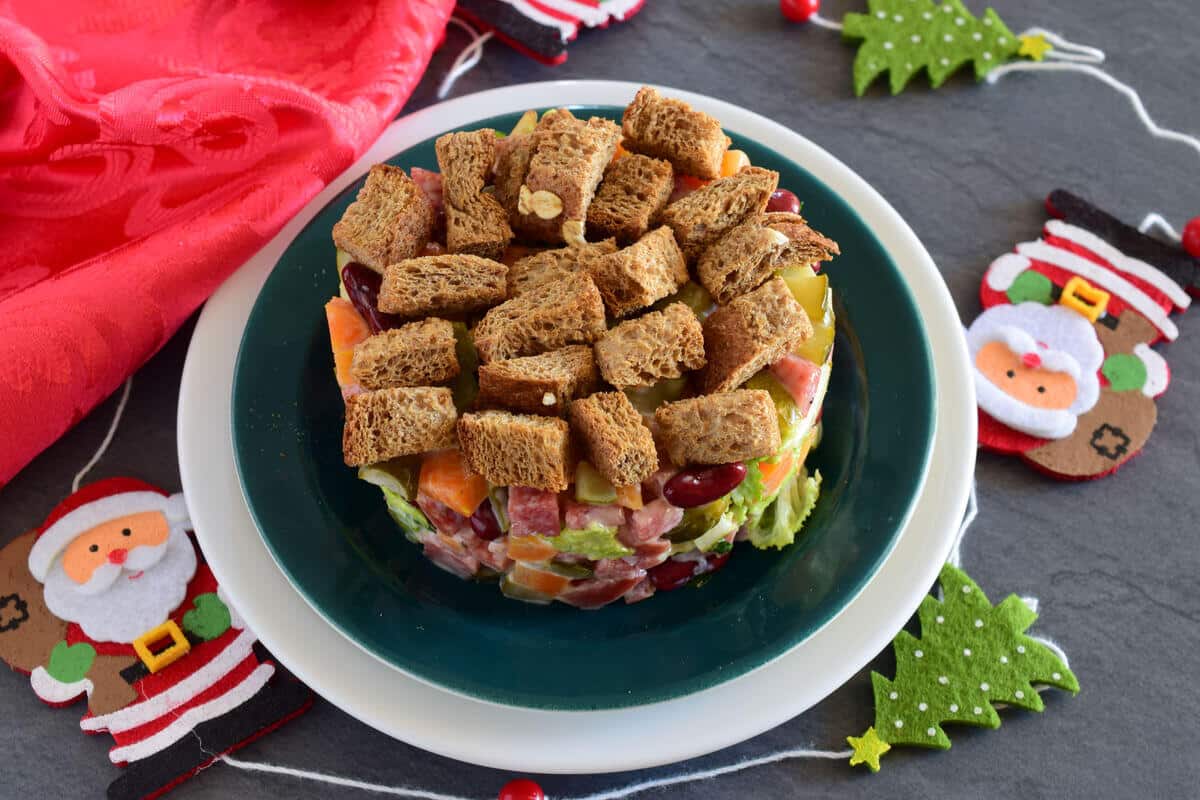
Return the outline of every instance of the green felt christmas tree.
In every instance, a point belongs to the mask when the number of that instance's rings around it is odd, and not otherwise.
[[[1001,721],[992,703],[1002,703],[1038,712],[1045,708],[1034,684],[1053,686],[1076,693],[1080,690],[1076,677],[1050,648],[1023,634],[1038,616],[1015,594],[993,607],[978,586],[963,572],[947,564],[939,578],[944,600],[926,596],[918,610],[922,639],[903,631],[893,640],[896,659],[896,677],[890,680],[879,673],[872,673],[876,715],[874,724],[862,737],[848,737],[855,751],[850,764],[865,763],[877,772],[879,757],[893,745],[913,745],[945,749],[952,745],[941,726],[946,723],[960,723],[996,729]]]
[[[889,72],[891,92],[897,95],[921,68],[926,69],[933,87],[937,88],[957,70],[968,62],[973,62],[976,78],[981,80],[993,69],[1014,57],[1022,48],[1022,41],[1012,33],[993,10],[988,8],[981,18],[974,17],[959,0],[950,0],[937,4],[927,0],[868,0],[868,14],[848,13],[843,20],[843,37],[861,42],[853,68],[856,94],[861,96],[875,79],[885,71]]]

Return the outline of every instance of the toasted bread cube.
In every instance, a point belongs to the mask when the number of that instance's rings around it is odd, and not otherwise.
[[[662,380],[679,378],[687,371],[705,367],[706,360],[702,326],[692,310],[683,303],[672,303],[662,311],[649,313],[639,318],[623,322],[606,332],[594,345],[598,366],[606,381],[619,389],[650,386]]]
[[[452,324],[443,319],[429,318],[372,335],[354,347],[350,373],[359,385],[368,390],[402,387],[430,386],[443,383],[457,376],[460,370],[456,354],[456,341]]]
[[[700,281],[719,305],[727,304],[738,296],[756,288],[770,278],[778,267],[777,260],[789,243],[788,237],[780,232],[752,221],[735,227],[706,249],[698,259],[697,272]]]
[[[483,476],[492,485],[529,487],[554,492],[564,491],[568,486],[575,465],[568,423],[562,418],[516,414],[505,411],[489,410],[464,414],[458,422],[458,435],[462,451],[471,470]]]
[[[671,162],[677,171],[703,179],[713,179],[719,176],[723,156],[732,141],[723,134],[719,121],[707,114],[692,110],[689,104],[677,99],[663,97],[653,88],[643,86],[623,113],[622,128],[625,139],[624,147],[629,151],[666,159]]]
[[[332,236],[336,246],[357,262],[382,273],[387,265],[420,254],[428,242],[435,223],[435,215],[431,204],[417,184],[399,168],[385,164],[377,164],[369,171],[366,182],[342,217],[333,227]]]
[[[543,251],[518,259],[509,267],[508,280],[509,297],[516,297],[532,288],[581,272],[588,272],[588,266],[595,258],[615,252],[618,248],[612,238],[599,242],[586,244],[580,247],[573,246]]]
[[[819,262],[829,261],[836,255],[840,254],[840,248],[836,242],[811,228],[800,215],[787,212],[770,212],[763,215],[762,224],[770,229],[780,233],[788,238],[788,243],[777,258],[777,267],[794,265],[810,266]]]
[[[674,188],[674,174],[670,162],[630,153],[611,163],[605,171],[603,179],[588,209],[587,224],[588,233],[593,237],[614,237],[621,243],[626,245],[636,241],[646,234],[665,206]]]
[[[415,317],[433,314],[455,314],[481,310],[504,300],[507,290],[507,268],[504,264],[477,256],[462,254],[448,254],[407,259],[390,265],[385,270],[378,298],[378,307],[382,311],[408,317]]]
[[[493,129],[481,129],[476,131],[448,133],[438,138],[434,146],[443,178],[447,249],[452,253],[467,253],[497,260],[513,238],[506,211],[495,197],[483,192],[495,161],[497,138]]]
[[[744,168],[735,175],[717,180],[691,192],[665,207],[660,220],[671,228],[689,263],[695,263],[705,249],[731,229],[755,218],[764,212],[771,195],[777,187],[779,176],[777,172],[752,166]]]
[[[763,368],[780,360],[813,334],[812,325],[803,308],[795,299],[782,278],[773,278],[758,289],[743,295],[712,313],[702,324],[708,363],[701,378],[705,393],[724,392],[735,389]]]
[[[769,393],[763,390],[739,390],[665,403],[656,410],[655,418],[670,460],[679,467],[692,464],[713,465],[729,463],[767,456],[777,452],[781,445],[777,410]]]
[[[472,332],[481,361],[488,362],[537,354],[574,344],[592,344],[606,329],[603,301],[591,277],[580,273],[538,286],[489,310]]]
[[[652,434],[642,417],[623,392],[606,392],[594,394],[572,402],[570,406],[570,422],[584,444],[589,460],[606,479],[615,486],[635,485],[650,477],[658,468],[658,458]]]
[[[402,456],[455,446],[457,413],[450,388],[442,387],[422,387],[418,388],[391,388],[352,395],[346,402],[343,442],[344,461],[349,466],[363,466]]]
[[[514,226],[528,238],[554,243],[583,245],[587,211],[605,169],[611,160],[620,139],[620,129],[611,121],[594,117],[586,121],[577,119],[566,109],[546,111],[533,133],[533,149],[523,181],[518,191],[517,216]]]
[[[584,345],[573,345],[542,354],[492,362],[481,366],[478,373],[479,385],[478,404],[484,407],[503,407],[531,414],[564,415],[570,400],[595,390],[599,377],[591,347]]]
[[[505,209],[511,223],[517,221],[519,217],[517,206],[520,194],[520,188],[523,184],[533,153],[534,138],[532,132],[507,136],[496,143],[496,159],[494,170],[495,197]]]
[[[597,258],[589,263],[588,268],[609,312],[614,316],[621,317],[651,305],[658,300],[671,295],[688,280],[687,267],[682,254],[669,228],[663,226],[647,234],[634,244],[610,254]]]

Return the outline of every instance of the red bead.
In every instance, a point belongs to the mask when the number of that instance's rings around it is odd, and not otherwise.
[[[819,0],[781,0],[780,5],[781,11],[788,20],[795,22],[806,22],[810,20],[812,16],[818,13],[819,9]]]
[[[498,800],[545,800],[545,796],[540,786],[532,780],[522,778],[511,781],[501,789]]]
[[[1191,219],[1185,226],[1182,235],[1182,245],[1186,252],[1196,258],[1200,258],[1200,216]]]

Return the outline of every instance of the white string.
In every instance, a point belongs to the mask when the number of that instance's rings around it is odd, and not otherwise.
[[[331,785],[396,796],[426,800],[475,800],[460,796],[404,787],[395,787],[356,780],[330,774],[296,769],[267,763],[242,761],[223,754],[217,760],[236,768],[248,771],[261,772],[292,777],[304,780],[311,780]]]
[[[1100,49],[1072,42],[1054,32],[1038,27],[1032,27],[1022,32],[1019,36],[1024,37],[1029,36],[1034,37],[1041,36],[1054,45],[1055,49],[1045,53],[1045,58],[1095,64],[1104,63],[1107,55]]]
[[[1144,234],[1155,228],[1174,242],[1179,243],[1182,237],[1168,221],[1163,216],[1156,212],[1149,212],[1138,226],[1138,231]]]
[[[831,30],[840,31],[843,29],[843,24],[834,20],[828,19],[822,16],[818,13],[814,13],[808,20],[811,24]]]
[[[1153,121],[1146,109],[1138,93],[1132,88],[1091,64],[1085,64],[1059,61],[1057,62],[1014,62],[1000,66],[989,72],[986,79],[989,84],[993,84],[1006,75],[1017,72],[1060,71],[1073,71],[1089,75],[1105,83],[1127,97],[1146,129],[1156,138],[1183,143],[1200,153],[1200,139],[1184,133],[1162,128]]]
[[[440,84],[436,95],[439,100],[446,98],[459,78],[471,70],[480,62],[486,42],[493,37],[493,32],[489,31],[481,34],[472,26],[460,18],[452,16],[449,21],[464,30],[473,39],[460,52],[449,71]]]
[[[132,375],[124,382],[124,387],[109,428],[98,449],[88,462],[76,474],[72,482],[71,489],[72,494],[78,491],[82,480],[86,475],[102,458],[112,441],[122,416],[131,392]]]

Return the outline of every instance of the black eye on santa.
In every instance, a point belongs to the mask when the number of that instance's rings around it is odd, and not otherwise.
[[[1043,386],[1038,385],[1037,390],[1039,394],[1044,394],[1046,390],[1047,389]]]
[[[131,536],[132,531],[128,528],[124,528],[121,532],[123,536],[127,537]]]
[[[99,547],[97,544],[93,544],[89,547],[89,551],[94,553],[99,551]]]
[[[1006,373],[1007,377],[1011,379],[1016,377],[1015,376],[1015,371],[1010,369]]]

